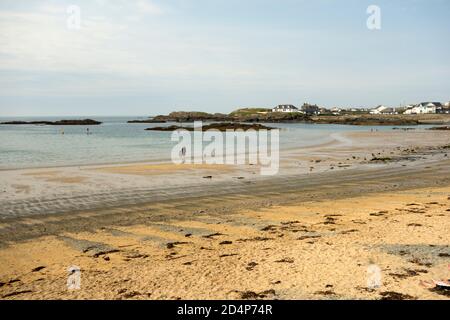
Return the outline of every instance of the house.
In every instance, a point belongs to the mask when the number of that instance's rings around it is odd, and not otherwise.
[[[391,108],[389,107],[385,109],[382,113],[383,114],[387,114],[391,115],[398,114],[397,110],[395,108]]]
[[[314,114],[315,115],[320,114],[320,108],[316,105],[311,105],[307,103],[304,103],[301,108],[301,111],[306,114],[310,115]]]
[[[446,107],[445,105],[443,108],[438,110],[438,113],[445,114],[450,114],[450,106]]]
[[[441,113],[450,114],[450,102],[446,102],[448,103],[445,103],[441,109],[439,110],[440,112],[438,113]]]
[[[388,107],[381,105],[377,107],[370,110],[370,114],[383,114],[386,109],[388,109]]]
[[[437,107],[436,109],[436,113],[445,114],[450,114],[450,104],[448,103]]]
[[[279,105],[271,110],[273,111],[271,112],[284,112],[289,113],[296,112],[300,112],[298,108],[297,108],[293,105]]]
[[[370,114],[388,114],[392,115],[394,114],[398,114],[398,113],[395,108],[388,107],[381,105],[377,107],[370,110]]]
[[[330,108],[332,109],[330,110],[332,114],[337,115],[339,115],[342,111],[342,109],[337,107],[332,107],[334,108]]]
[[[403,112],[401,113],[406,114],[413,114],[412,111],[415,106],[416,105],[410,104],[408,106],[407,104],[404,108],[403,106]]]
[[[407,109],[404,113],[405,114],[428,114],[441,113],[441,110],[443,110],[443,105],[439,102],[423,102],[419,104],[411,108],[412,107],[408,108]]]
[[[369,113],[369,109],[362,107],[350,107],[352,108],[347,108],[345,111],[345,113],[350,114],[358,114]]]

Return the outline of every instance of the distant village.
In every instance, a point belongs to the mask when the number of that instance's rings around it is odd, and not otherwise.
[[[450,101],[446,103],[436,102],[425,102],[397,107],[389,107],[382,105],[372,108],[344,108],[334,107],[330,109],[307,103],[305,103],[299,108],[290,104],[276,106],[271,110],[272,112],[301,113],[311,115],[332,115],[355,114],[372,114],[376,115],[385,114],[389,115],[400,114],[412,115],[417,114],[450,114]]]

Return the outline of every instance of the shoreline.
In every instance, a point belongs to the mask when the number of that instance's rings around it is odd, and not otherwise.
[[[0,172],[5,171],[29,170],[40,169],[38,170],[58,169],[62,169],[79,168],[77,167],[88,168],[90,167],[94,168],[100,166],[124,166],[133,164],[138,165],[151,165],[170,164],[174,164],[168,159],[142,159],[144,160],[128,161],[106,162],[92,163],[66,164],[57,165],[31,166],[26,167],[6,168],[0,168]],[[320,142],[319,143],[306,146],[302,146],[301,149],[306,149],[313,148],[330,145],[338,141],[339,140],[332,137],[334,135],[340,135],[344,133],[330,133],[327,138],[322,138],[330,141]],[[281,151],[290,152],[299,148],[292,146],[285,146],[279,150]]]
[[[11,170],[34,169],[47,169],[54,168],[77,167],[104,165],[119,165],[131,163],[139,164],[140,163],[166,163],[170,162],[170,158],[168,156],[171,150],[167,150],[167,154],[159,154],[155,157],[150,157],[147,155],[140,157],[136,160],[129,158],[125,160],[117,160],[101,159],[97,161],[93,161],[88,159],[79,159],[71,163],[70,159],[65,159],[70,163],[64,163],[60,160],[53,163],[23,164],[18,164],[10,163],[6,165],[0,166],[0,172]],[[329,142],[333,139],[330,135],[334,133],[328,133],[328,136],[320,138],[320,140],[328,140],[325,142],[315,142],[310,145],[302,146],[301,149],[306,149],[311,147],[318,146],[323,143]],[[280,151],[288,152],[299,147],[294,145],[292,141],[280,145]],[[343,129],[343,132],[352,132],[352,130],[346,130],[347,125],[341,124],[335,124]],[[420,126],[413,131],[422,131],[428,125]],[[367,129],[359,129],[358,131],[364,132],[365,130],[369,130],[369,126]],[[280,128],[280,130],[286,130],[286,128]],[[356,126],[360,128],[365,128],[362,126]],[[312,123],[308,125],[315,125]],[[157,151],[160,153],[161,150]]]
[[[148,199],[157,199],[158,189],[167,197],[188,194],[190,188],[203,192],[212,186],[219,192],[232,192],[233,188],[242,189],[244,193],[258,184],[270,183],[272,181],[315,179],[324,174],[352,172],[358,170],[369,172],[378,168],[391,167],[398,172],[402,172],[404,165],[412,166],[438,160],[446,160],[445,151],[431,145],[448,145],[450,133],[446,132],[439,133],[415,131],[416,132],[380,132],[351,132],[335,134],[333,140],[319,145],[286,150],[280,153],[280,172],[274,176],[261,176],[257,173],[260,167],[256,165],[231,166],[191,165],[177,165],[170,163],[149,163],[145,162],[97,165],[8,170],[2,171],[3,178],[0,184],[0,202],[3,206],[2,220],[8,217],[34,215],[56,212],[69,212],[79,207],[84,209],[116,206],[120,205],[145,203],[147,198],[139,197],[139,194],[147,194]],[[386,161],[371,161],[374,156],[392,160]],[[386,142],[386,136],[396,137]]]

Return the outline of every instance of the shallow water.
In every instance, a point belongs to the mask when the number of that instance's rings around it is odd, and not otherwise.
[[[128,120],[136,119],[139,117],[79,117],[83,118],[90,118],[104,122],[99,126],[51,126],[29,125],[0,125],[0,169],[8,169],[38,167],[45,167],[73,165],[117,163],[147,161],[170,161],[171,151],[177,142],[171,140],[171,132],[145,131],[145,127],[164,126],[171,124],[126,124]],[[380,130],[391,130],[393,127],[379,127],[303,124],[266,124],[270,126],[280,128],[280,150],[319,144],[332,140],[330,134],[347,131],[369,131],[374,128]],[[19,118],[0,118],[0,121],[24,120],[29,121],[44,120],[77,119],[73,117],[45,117]],[[88,127],[91,134],[86,134]]]

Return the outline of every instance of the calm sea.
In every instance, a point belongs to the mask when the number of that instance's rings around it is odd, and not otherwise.
[[[171,132],[146,131],[143,129],[154,126],[161,126],[170,124],[128,124],[127,120],[138,119],[139,117],[39,117],[26,118],[22,117],[8,118],[2,117],[0,121],[23,120],[27,121],[44,120],[75,119],[91,118],[103,122],[100,126],[89,126],[91,134],[87,135],[86,130],[88,126],[52,126],[28,125],[0,125],[0,169],[62,166],[67,165],[101,164],[149,161],[159,162],[170,160],[171,149],[177,143],[171,141]],[[366,131],[375,128],[379,130],[391,130],[391,127],[372,127],[329,125],[299,124],[267,124],[281,129],[280,134],[280,148],[284,149],[300,147],[323,143],[331,140],[330,134],[347,131],[362,130]],[[60,134],[63,129],[64,134]]]

